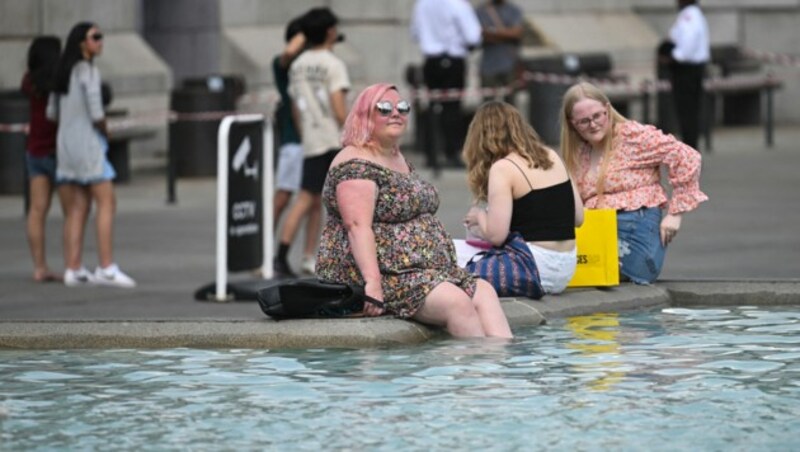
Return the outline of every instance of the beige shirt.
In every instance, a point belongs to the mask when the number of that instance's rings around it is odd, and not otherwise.
[[[337,149],[341,147],[340,129],[330,105],[331,93],[341,90],[349,90],[350,82],[346,67],[341,60],[328,50],[306,50],[292,63],[289,73],[289,92],[299,112],[301,127],[302,143],[306,158],[320,155],[332,149]]]

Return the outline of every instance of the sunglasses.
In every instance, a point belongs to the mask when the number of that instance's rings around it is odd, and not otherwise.
[[[399,101],[393,106],[390,101],[383,101],[376,103],[376,109],[380,115],[386,117],[391,115],[395,108],[399,114],[404,116],[409,114],[411,110],[411,106],[409,102],[404,100]]]
[[[94,41],[102,41],[103,37],[103,34],[99,32],[98,32],[88,36]]]

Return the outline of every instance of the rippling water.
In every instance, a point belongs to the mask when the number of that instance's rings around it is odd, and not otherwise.
[[[281,449],[286,450],[477,450],[797,450],[800,434],[800,308],[739,308],[723,309],[666,309],[660,312],[628,314],[599,314],[556,321],[544,327],[520,329],[513,343],[443,340],[420,346],[357,350],[210,350],[0,351],[0,450],[113,450],[143,448],[157,450]]]

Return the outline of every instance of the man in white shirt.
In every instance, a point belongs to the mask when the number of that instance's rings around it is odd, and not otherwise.
[[[700,126],[700,113],[703,96],[703,78],[706,65],[710,58],[709,30],[706,20],[696,0],[677,0],[679,13],[669,33],[670,40],[674,45],[670,54],[672,60],[671,73],[672,92],[678,121],[683,142],[697,149]]]
[[[419,45],[425,59],[423,69],[425,83],[429,89],[454,89],[463,90],[465,86],[466,66],[465,61],[468,53],[481,44],[481,27],[473,7],[467,0],[416,0],[411,21],[411,35]],[[460,98],[436,101],[431,104],[431,111],[441,111],[441,122],[437,125],[444,139],[444,152],[448,166],[464,167],[459,158],[465,131]],[[428,166],[438,166],[437,161],[428,161]]]

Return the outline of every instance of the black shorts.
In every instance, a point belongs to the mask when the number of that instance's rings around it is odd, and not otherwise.
[[[314,194],[321,194],[329,168],[334,158],[340,149],[334,148],[321,155],[305,158],[303,162],[303,169],[301,185],[301,189]]]

